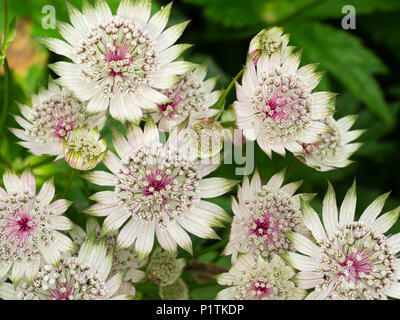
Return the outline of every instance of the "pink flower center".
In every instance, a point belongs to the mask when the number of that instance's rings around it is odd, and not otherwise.
[[[254,298],[257,299],[263,299],[271,294],[271,289],[266,285],[269,285],[265,282],[259,281],[255,281],[251,283],[251,290],[254,294]]]
[[[71,297],[73,297],[75,292],[74,288],[69,286],[70,285],[61,285],[57,284],[56,287],[50,290],[49,291],[49,299],[52,300],[71,300]]]
[[[114,41],[115,50],[111,51],[110,50],[106,51],[105,55],[105,59],[108,63],[112,62],[116,62],[116,67],[109,72],[109,76],[114,78],[118,76],[122,78],[124,77],[124,74],[122,70],[123,69],[130,66],[133,61],[133,57],[129,55],[129,48],[124,45],[119,45],[121,46],[116,45]]]
[[[174,182],[173,181],[168,175],[162,175],[156,171],[153,171],[150,175],[145,178],[145,180],[147,183],[142,189],[143,195],[148,196],[152,195],[156,192],[159,192],[165,190],[166,186],[170,185]]]
[[[19,244],[23,244],[27,242],[32,235],[35,229],[36,225],[32,217],[27,213],[22,211],[22,208],[17,218],[6,217],[7,221],[6,232],[10,238],[11,241],[15,241]]]
[[[167,116],[170,117],[174,115],[176,111],[176,107],[178,104],[178,102],[173,101],[165,104],[158,105],[158,107],[159,111],[165,115],[163,116]],[[165,112],[168,114],[164,114]]]
[[[265,242],[266,243],[275,243],[276,241],[276,237],[282,235],[282,233],[279,228],[278,223],[279,222],[271,218],[271,215],[267,213],[264,218],[263,220],[257,219],[253,221],[256,225],[252,231],[251,232],[255,235],[259,237],[266,237]]]
[[[269,109],[269,111],[265,111],[265,116],[274,120],[277,118],[285,118],[285,113],[283,112],[285,103],[278,103],[278,99],[277,98],[273,98],[273,99],[264,101],[266,105]]]
[[[342,266],[342,270],[337,274],[340,276],[344,276],[347,281],[355,282],[360,280],[359,274],[362,273],[367,276],[371,271],[371,264],[369,260],[369,256],[373,253],[371,252],[366,254],[359,250],[355,253],[353,253],[348,256],[346,256],[344,262],[337,262]]]
[[[73,131],[75,128],[75,124],[72,122],[66,121],[70,118],[69,117],[65,117],[63,118],[58,120],[58,124],[55,128],[54,137],[60,141],[62,141],[64,137],[66,137],[67,136],[69,132]]]

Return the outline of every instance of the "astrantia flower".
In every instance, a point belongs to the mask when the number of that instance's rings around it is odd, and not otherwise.
[[[86,223],[85,231],[80,227],[76,225],[73,226],[70,232],[71,237],[77,247],[80,247],[93,232],[97,242],[104,238],[107,246],[107,253],[111,253],[113,258],[112,261],[112,266],[109,274],[109,278],[114,276],[120,272],[123,276],[123,280],[117,294],[126,294],[131,296],[135,296],[136,292],[135,288],[132,283],[138,282],[144,279],[146,275],[144,271],[138,270],[148,262],[146,258],[142,261],[139,261],[138,255],[132,246],[128,248],[120,250],[115,250],[118,232],[112,232],[103,237],[101,234],[101,227],[95,218],[89,218]]]
[[[242,86],[237,84],[237,97],[238,101],[234,102],[234,108],[237,118],[237,126],[243,130],[246,138],[252,141],[256,140],[266,154],[271,158],[271,150],[285,156],[285,148],[293,153],[302,151],[302,144],[318,142],[319,135],[329,129],[324,122],[325,118],[333,113],[334,109],[331,102],[333,97],[331,93],[323,92],[311,93],[322,77],[322,73],[314,73],[315,65],[307,65],[298,69],[301,54],[297,52],[283,59],[279,50],[269,56],[262,54],[256,68],[252,59],[248,58],[243,77]]]
[[[88,180],[98,185],[115,187],[113,191],[104,191],[96,194],[91,198],[99,202],[84,212],[96,216],[106,216],[103,226],[104,234],[118,229],[124,224],[118,236],[117,242],[120,248],[127,248],[135,242],[135,248],[141,258],[147,256],[152,250],[155,233],[161,246],[165,249],[175,251],[178,245],[191,253],[191,240],[185,229],[190,232],[202,238],[218,238],[217,234],[213,231],[212,226],[221,226],[221,220],[230,220],[226,212],[217,205],[201,200],[201,198],[211,198],[220,196],[230,190],[237,182],[222,178],[201,179],[219,166],[212,164],[203,164],[190,157],[189,140],[184,130],[180,133],[173,131],[165,145],[160,143],[159,133],[152,119],[148,117],[143,133],[140,127],[131,125],[127,131],[127,140],[118,132],[114,130],[113,137],[114,146],[120,158],[109,151],[104,159],[104,163],[112,173],[95,171],[87,175]]]
[[[217,276],[217,280],[220,285],[225,285],[229,287],[219,292],[216,299],[227,300],[302,300],[306,294],[305,290],[297,288],[291,280],[295,273],[291,267],[286,265],[284,261],[277,255],[269,263],[259,256],[258,258],[251,255],[241,255],[238,259],[229,272]]]
[[[160,286],[159,289],[159,293],[160,297],[164,300],[188,300],[189,298],[189,292],[188,287],[184,281],[180,278],[178,278],[173,284],[166,286]]]
[[[356,116],[349,115],[337,121],[332,117],[325,118],[325,123],[330,129],[320,135],[320,141],[315,143],[303,144],[303,152],[295,154],[296,157],[306,164],[320,171],[328,171],[337,168],[345,167],[351,163],[350,156],[361,147],[362,143],[350,143],[364,133],[364,130],[357,130],[349,131],[349,130],[356,120]]]
[[[56,230],[69,230],[73,223],[61,214],[65,212],[72,202],[61,199],[51,203],[55,190],[52,180],[44,183],[40,192],[36,196],[36,183],[31,171],[27,168],[20,177],[10,172],[4,172],[3,179],[6,191],[0,188],[0,279],[11,270],[10,277],[16,284],[25,276],[29,282],[37,273],[42,259],[49,264],[54,264],[60,259],[61,253],[75,249],[72,240]]]
[[[38,95],[32,98],[32,108],[25,105],[20,105],[20,110],[24,118],[18,116],[14,117],[23,129],[10,129],[18,138],[23,140],[20,144],[32,153],[36,155],[56,155],[58,160],[64,156],[63,147],[63,139],[67,139],[72,131],[79,127],[86,126],[90,129],[97,127],[101,130],[105,123],[106,118],[104,113],[90,116],[86,111],[87,104],[73,98],[70,91],[62,89],[50,81],[49,83],[48,90],[41,89]]]
[[[107,151],[107,146],[105,140],[101,139],[97,128],[90,130],[85,127],[78,128],[71,132],[68,138],[63,140],[65,161],[73,168],[80,170],[89,170],[94,168],[104,157]]]
[[[207,73],[207,65],[201,65],[193,71],[187,73],[182,77],[180,81],[168,89],[160,91],[171,100],[169,102],[158,105],[158,112],[152,114],[155,121],[159,122],[158,126],[161,131],[170,131],[190,116],[189,124],[200,119],[214,116],[219,110],[208,109],[217,102],[221,95],[222,91],[213,91],[217,80],[215,77],[204,81]]]
[[[180,276],[185,265],[185,260],[181,258],[182,259],[176,259],[176,254],[166,251],[162,251],[162,248],[158,248],[152,253],[151,258],[146,271],[148,277],[155,282],[160,285],[165,286],[172,285]]]
[[[285,169],[271,177],[266,185],[262,186],[260,176],[256,170],[250,184],[248,178],[244,177],[242,185],[238,192],[239,204],[233,197],[232,202],[232,209],[234,213],[234,217],[231,228],[230,238],[224,253],[227,255],[232,254],[232,261],[236,260],[238,253],[248,253],[266,258],[289,251],[294,249],[287,238],[284,233],[290,231],[297,231],[303,234],[308,234],[301,218],[300,205],[299,197],[309,199],[314,195],[306,194],[301,194],[295,195],[296,190],[300,187],[301,181],[295,182],[282,186],[285,174]]]
[[[385,299],[389,297],[400,298],[400,275],[399,271],[400,261],[396,256],[400,249],[400,234],[390,235],[384,235],[398,219],[400,207],[386,213],[378,218],[389,193],[380,196],[365,209],[359,220],[355,221],[356,196],[355,183],[347,193],[339,211],[337,207],[335,195],[333,188],[330,184],[323,202],[322,217],[322,224],[318,215],[306,202],[302,201],[302,211],[304,222],[311,231],[316,240],[316,244],[298,233],[289,233],[288,235],[295,247],[301,254],[290,252],[282,256],[295,268],[301,271],[296,276],[296,282],[299,287],[306,289],[316,288],[307,297],[307,299],[345,299]]]
[[[281,49],[285,58],[293,51],[294,47],[288,47],[289,39],[289,34],[283,34],[284,29],[280,27],[272,27],[270,28],[261,30],[255,37],[251,40],[249,48],[249,52],[256,66],[260,57],[263,53],[269,56],[276,52],[279,49]]]
[[[31,283],[23,283],[15,287],[14,284],[8,283],[0,284],[0,298],[7,300],[96,300],[121,299],[128,299],[127,295],[114,296],[120,286],[122,281],[122,274],[117,274],[107,281],[112,264],[112,253],[107,253],[107,247],[105,241],[97,242],[93,234],[84,242],[77,257],[63,257],[57,266],[49,265],[43,265]]]
[[[87,1],[83,2],[83,14],[73,6],[67,3],[70,18],[72,26],[62,22],[58,24],[58,30],[68,43],[60,40],[49,38],[41,38],[40,41],[53,51],[69,58],[72,62],[58,62],[51,67],[60,76],[59,83],[73,91],[78,98],[83,101],[89,101],[88,108],[89,112],[103,111],[109,109],[112,117],[121,121],[128,120],[134,122],[140,121],[142,110],[157,110],[157,104],[166,103],[170,100],[155,89],[168,89],[180,79],[176,75],[181,75],[193,68],[193,64],[183,61],[174,61],[189,45],[178,45],[172,46],[182,34],[188,22],[184,22],[173,26],[163,31],[167,24],[171,7],[170,3],[150,18],[151,8],[151,0],[121,0],[117,14],[113,15],[105,0],[97,0],[94,7]]]
[[[217,154],[219,154],[223,146],[225,134],[224,129],[219,123],[213,120],[209,119],[204,119],[197,122],[191,126],[190,131],[191,146],[197,153],[200,158],[207,158],[215,156]]]

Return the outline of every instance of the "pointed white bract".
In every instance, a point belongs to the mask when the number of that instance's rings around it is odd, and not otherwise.
[[[189,125],[198,120],[211,117],[218,113],[218,110],[210,109],[219,99],[222,93],[221,91],[213,91],[217,80],[216,78],[205,79],[207,72],[207,66],[203,65],[198,67],[193,71],[187,73],[181,78],[179,82],[174,85],[170,88],[160,91],[171,100],[166,103],[158,104],[158,112],[152,114],[153,118],[157,123],[159,120],[158,126],[161,131],[171,131],[189,116]]]
[[[330,128],[325,132],[320,134],[320,141],[313,143],[308,143],[302,144],[303,150],[300,152],[295,154],[296,157],[307,165],[314,168],[319,171],[328,171],[337,168],[343,168],[351,163],[350,156],[359,149],[363,145],[360,143],[353,143],[354,140],[361,136],[364,132],[364,130],[357,130],[349,131],[349,130],[356,120],[356,116],[350,115],[336,121],[332,116],[325,119],[325,124]]]
[[[116,296],[115,295],[122,282],[122,274],[119,273],[108,279],[112,264],[112,253],[107,253],[107,246],[104,240],[97,242],[93,233],[81,246],[78,256],[66,256],[61,259],[57,266],[44,264],[39,270],[32,282],[24,282],[17,286],[9,283],[4,283],[0,284],[0,298],[7,300],[97,300],[122,299],[126,299],[129,297],[125,295]]]
[[[330,183],[323,202],[322,217],[322,223],[317,213],[306,203],[302,200],[302,214],[306,225],[312,233],[316,242],[311,241],[298,233],[289,233],[288,236],[299,253],[287,253],[281,256],[290,264],[299,271],[294,280],[301,289],[315,289],[305,298],[318,300],[331,299],[353,300],[400,298],[400,261],[396,256],[400,250],[399,234],[387,235],[386,233],[397,221],[400,211],[400,207],[379,216],[389,194],[385,194],[379,197],[365,209],[358,221],[355,220],[356,198],[355,182],[347,193],[340,208],[337,208],[335,193]]]
[[[55,190],[52,180],[45,182],[40,192],[36,195],[36,183],[30,169],[26,169],[20,177],[10,172],[6,171],[3,176],[3,180],[6,190],[0,188],[0,279],[7,274],[17,285],[23,278],[30,282],[38,272],[41,261],[51,264],[55,264],[60,260],[62,253],[73,250],[74,246],[71,240],[60,232],[71,228],[72,222],[62,214],[67,210],[72,202],[61,199],[51,203],[54,196]]]
[[[272,27],[270,28],[261,30],[255,37],[251,40],[248,53],[250,54],[253,60],[255,65],[257,65],[259,59],[262,54],[265,54],[269,56],[276,52],[277,50],[281,50],[285,58],[293,51],[294,47],[288,47],[289,39],[289,34],[283,34],[284,30],[280,27]]]
[[[220,285],[230,286],[219,292],[216,299],[227,300],[300,300],[306,295],[306,291],[295,286],[291,279],[295,274],[294,270],[283,261],[278,255],[274,256],[270,262],[264,260],[261,256],[255,257],[249,254],[240,256],[229,272],[218,275],[217,280]]]
[[[65,159],[71,167],[80,170],[90,170],[97,166],[98,163],[102,161],[107,151],[107,145],[105,140],[101,139],[97,128],[90,130],[86,127],[80,127],[71,132],[70,136],[66,139],[63,140],[64,154]]]
[[[185,260],[182,258],[177,260],[175,254],[167,251],[163,251],[161,248],[157,248],[153,252],[149,263],[147,267],[146,273],[149,278],[161,286],[168,286],[172,285],[177,281],[181,274],[185,265]]]
[[[168,141],[164,144],[160,143],[159,132],[149,115],[143,132],[139,126],[132,125],[127,128],[127,140],[118,131],[114,130],[113,137],[114,146],[119,157],[109,151],[103,162],[112,173],[97,171],[87,174],[86,178],[95,184],[114,187],[114,191],[97,193],[91,198],[98,202],[84,212],[96,216],[106,216],[103,226],[104,233],[120,229],[117,241],[119,248],[126,248],[135,243],[135,248],[141,260],[152,251],[155,234],[161,247],[170,251],[176,251],[178,245],[188,251],[192,251],[191,240],[186,230],[202,238],[218,238],[217,234],[213,231],[212,226],[221,226],[221,221],[230,220],[226,212],[218,206],[202,200],[202,198],[212,198],[224,194],[236,185],[236,181],[220,178],[203,179],[203,177],[216,169],[217,165],[199,162],[190,152],[190,145],[188,137],[185,131],[175,131],[170,134]]]
[[[111,11],[105,0],[96,0],[94,7],[87,1],[83,2],[83,13],[67,2],[71,25],[60,21],[57,26],[60,33],[67,42],[49,38],[38,39],[51,50],[69,58],[73,62],[58,62],[50,67],[60,76],[58,82],[72,91],[81,101],[88,101],[88,112],[95,112],[109,110],[112,117],[120,121],[139,122],[142,116],[142,111],[157,111],[157,105],[169,102],[168,98],[156,90],[161,89],[167,89],[174,85],[179,79],[178,75],[182,75],[193,68],[193,64],[183,61],[175,61],[188,46],[184,45],[173,45],[182,34],[188,23],[184,22],[170,27],[165,30],[170,14],[171,4],[164,7],[151,17],[151,0],[122,0],[115,16]]]
[[[285,169],[272,177],[266,185],[262,186],[260,176],[256,170],[250,184],[248,177],[244,178],[242,185],[239,189],[238,194],[239,203],[233,197],[232,202],[232,209],[234,214],[229,241],[224,252],[227,255],[232,254],[232,261],[236,260],[238,254],[243,253],[253,254],[256,258],[259,255],[264,258],[268,258],[295,249],[284,234],[289,231],[296,231],[308,236],[309,232],[308,233],[301,218],[300,205],[300,196],[310,200],[313,195],[305,194],[299,194],[295,195],[296,190],[300,187],[301,181],[291,183],[283,185]]]
[[[302,150],[301,144],[317,142],[320,134],[328,129],[324,122],[325,118],[334,112],[332,104],[332,94],[326,92],[312,93],[322,77],[322,73],[314,73],[315,65],[307,65],[298,69],[300,58],[300,52],[292,53],[285,59],[279,49],[270,56],[264,53],[261,56],[256,67],[251,57],[248,58],[242,80],[242,85],[237,84],[237,101],[233,102],[238,127],[243,130],[245,137],[252,141],[256,140],[263,151],[270,157],[273,151],[285,157],[285,149],[294,153]]]
[[[56,155],[58,160],[64,156],[63,147],[63,139],[68,139],[72,131],[82,126],[86,126],[90,129],[97,128],[101,130],[106,122],[105,112],[94,115],[89,115],[86,110],[87,103],[84,103],[74,98],[70,91],[55,85],[53,81],[49,81],[48,89],[41,89],[38,95],[32,97],[32,108],[25,105],[20,105],[20,110],[23,117],[18,116],[14,117],[22,129],[10,129],[16,136],[22,140],[19,144],[26,148],[35,155]]]
[[[124,295],[135,296],[136,292],[135,288],[133,284],[143,280],[146,276],[145,271],[137,270],[147,264],[148,258],[140,261],[138,255],[133,246],[120,250],[116,250],[118,232],[114,231],[102,236],[100,225],[95,218],[91,217],[87,221],[85,230],[76,225],[73,226],[70,232],[70,235],[73,240],[75,245],[79,247],[83,244],[90,235],[94,233],[96,241],[105,240],[107,247],[107,253],[112,254],[112,266],[108,278],[111,278],[118,274],[122,274],[122,279],[120,287],[115,295]]]

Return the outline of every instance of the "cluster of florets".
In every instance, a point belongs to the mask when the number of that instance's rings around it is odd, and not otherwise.
[[[46,246],[51,246],[53,241],[55,241],[55,230],[50,227],[51,212],[49,210],[48,205],[40,203],[40,200],[35,199],[35,195],[29,192],[21,194],[12,195],[7,199],[0,199],[0,264],[6,264],[11,261],[20,262],[24,261],[31,262],[35,259],[40,258],[40,251],[38,245],[38,239]]]
[[[213,120],[207,119],[199,121],[192,125],[190,131],[191,146],[195,151],[198,154],[199,158],[204,158],[211,157],[219,153],[223,147],[225,133],[223,127],[217,122]]]
[[[153,253],[148,264],[146,273],[149,278],[161,286],[169,286],[176,282],[180,276],[185,265],[185,259],[176,259],[176,255],[167,251],[164,251],[160,248],[156,248]]]
[[[265,258],[275,254],[280,254],[294,249],[289,240],[285,237],[284,233],[290,231],[300,231],[301,222],[300,211],[294,205],[290,197],[283,192],[273,193],[268,190],[266,186],[264,186],[258,193],[258,197],[252,201],[246,201],[245,203],[251,215],[251,220],[244,220],[244,227],[247,231],[245,236],[248,243],[248,250],[259,254]]]
[[[97,129],[90,130],[85,127],[76,129],[72,132],[68,139],[63,141],[64,149],[64,155],[66,160],[71,167],[81,170],[89,170],[94,168],[98,163],[102,161],[107,151],[107,146],[104,140],[99,140],[100,136]]]
[[[198,196],[198,183],[197,181],[200,177],[195,165],[180,155],[179,152],[166,149],[161,145],[153,145],[151,146],[140,146],[126,159],[121,163],[123,164],[122,175],[117,182],[115,191],[119,196],[121,204],[125,206],[131,212],[133,216],[144,221],[158,221],[161,225],[174,219],[182,215],[195,204],[200,200]]]
[[[36,137],[36,141],[40,143],[46,143],[45,138],[52,138],[60,142],[65,138],[76,128],[85,125],[89,116],[86,110],[86,104],[71,97],[70,92],[63,92],[50,95],[43,100],[39,98],[33,101],[33,105],[32,110],[28,119],[32,122],[31,128],[25,130],[29,136]]]
[[[22,300],[91,300],[98,299],[106,295],[106,284],[97,273],[92,271],[89,265],[80,263],[78,259],[74,258],[62,258],[57,266],[45,265],[40,268],[36,276],[30,284],[25,282],[19,285],[16,289],[16,298]]]
[[[385,235],[376,233],[362,223],[358,222],[354,222],[339,227],[338,231],[333,239],[323,241],[319,244],[321,249],[321,256],[318,262],[322,265],[320,271],[324,276],[324,282],[316,286],[316,290],[329,287],[330,283],[335,280],[336,284],[332,291],[327,297],[327,299],[341,299],[345,300],[368,299],[382,299],[387,298],[384,289],[390,287],[391,284],[396,281],[397,273],[397,260],[394,252],[393,253]]]
[[[150,72],[159,69],[159,64],[154,44],[151,37],[148,32],[137,23],[122,19],[117,16],[115,16],[91,29],[87,36],[87,39],[81,42],[75,51],[79,58],[78,63],[86,65],[82,72],[82,76],[89,81],[97,81],[103,95],[109,97],[113,97],[117,92],[121,94],[135,94],[140,84],[152,84],[149,76]]]
[[[268,140],[272,145],[283,141],[295,139],[304,129],[308,128],[311,119],[310,92],[300,78],[294,74],[284,74],[279,67],[269,74],[265,73],[261,75],[260,85],[256,90],[254,96],[251,100],[252,106],[257,112],[257,116],[260,120],[261,125],[266,131],[270,132]]]

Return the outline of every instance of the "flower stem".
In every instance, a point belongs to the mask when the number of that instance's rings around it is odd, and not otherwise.
[[[196,257],[198,257],[207,253],[221,248],[226,246],[228,242],[229,239],[225,239],[215,243],[215,244],[203,249],[198,251],[196,255]]]
[[[10,73],[7,59],[5,59],[4,64],[4,82],[5,80],[4,89],[3,106],[0,118],[0,139],[3,135],[6,120],[7,119],[9,102],[9,73]]]
[[[5,58],[4,63],[4,78],[5,82],[4,87],[4,91],[3,106],[0,118],[0,139],[2,138],[5,124],[8,112],[9,102],[9,76],[10,72],[8,63],[7,58]],[[5,46],[5,40],[6,36],[8,33],[8,0],[4,0],[4,27],[3,44],[1,45]]]
[[[72,185],[72,181],[73,182],[76,171],[77,170],[73,168],[71,174],[66,188],[64,192],[61,197],[62,198],[66,196],[67,196],[70,191]]]
[[[237,75],[236,75],[228,86],[223,93],[220,98],[217,102],[213,107],[210,108],[214,109],[218,109],[221,111],[215,116],[215,120],[218,120],[224,110],[225,104],[226,99],[228,95],[232,89],[236,82],[242,75],[244,71],[244,68],[242,68]]]

